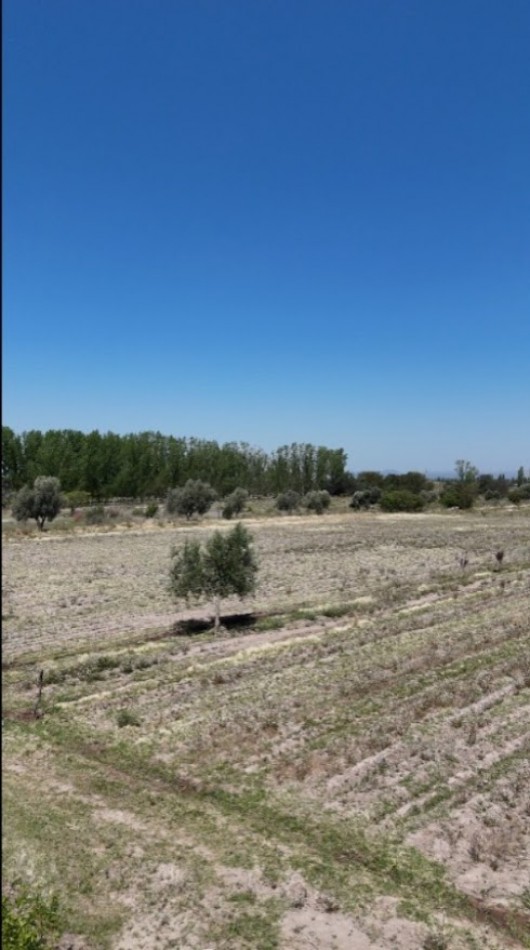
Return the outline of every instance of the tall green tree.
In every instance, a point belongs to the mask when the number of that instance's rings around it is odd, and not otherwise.
[[[219,495],[224,496],[238,487],[255,494],[277,494],[290,490],[301,493],[326,489],[333,494],[352,490],[347,482],[345,468],[346,456],[343,450],[318,447],[305,443],[286,445],[269,454],[245,443],[230,442],[220,445],[216,441],[193,438],[177,438],[150,431],[123,435],[95,430],[89,433],[72,430],[29,431],[17,436],[9,427],[3,427],[3,463],[2,474],[4,490],[16,491],[41,475],[58,477],[65,491],[86,491],[96,500],[114,497],[142,498],[149,496],[161,497],[171,489],[182,487],[189,479],[209,482]]]
[[[1,463],[2,485],[2,494],[20,489],[23,485],[25,480],[24,464],[21,441],[15,434],[11,428],[4,426],[2,428],[2,444]]]
[[[470,484],[476,482],[479,474],[478,469],[466,460],[460,459],[455,462],[455,471],[458,481]]]

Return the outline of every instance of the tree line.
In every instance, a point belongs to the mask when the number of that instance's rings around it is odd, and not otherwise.
[[[83,491],[97,502],[113,498],[162,498],[171,489],[182,486],[190,479],[207,481],[221,498],[240,488],[254,495],[274,495],[291,490],[303,494],[311,491],[326,490],[333,494],[347,493],[351,487],[351,478],[346,470],[347,455],[343,449],[294,443],[269,453],[243,442],[219,443],[215,441],[163,435],[157,432],[120,435],[110,432],[103,434],[96,430],[87,434],[76,430],[33,430],[19,434],[4,426],[2,430],[2,495],[34,484],[35,478],[46,475],[59,479],[63,492]]]
[[[237,493],[277,497],[279,510],[295,510],[305,501],[314,511],[321,512],[327,504],[325,495],[352,495],[352,508],[360,510],[376,506],[386,510],[418,510],[437,500],[446,507],[471,507],[478,496],[489,502],[507,497],[517,503],[530,498],[530,476],[521,465],[515,478],[481,473],[466,460],[455,462],[455,477],[435,484],[421,472],[413,471],[402,474],[386,474],[376,471],[361,471],[355,475],[346,469],[347,457],[344,449],[297,443],[282,446],[270,454],[243,442],[219,443],[215,441],[162,435],[159,431],[122,435],[93,431],[87,434],[76,430],[34,430],[17,434],[5,425],[2,430],[2,495],[4,503],[9,503],[9,497],[44,476],[58,479],[64,496],[82,493],[87,501],[99,504],[111,499],[170,499],[189,482],[203,482],[232,509],[229,515],[238,513]]]

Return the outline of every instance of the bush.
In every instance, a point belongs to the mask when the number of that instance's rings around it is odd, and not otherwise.
[[[157,503],[153,502],[147,505],[145,512],[145,518],[154,518],[158,511],[159,507]]]
[[[132,726],[136,727],[140,726],[141,722],[137,714],[130,710],[126,709],[121,709],[118,713],[116,718],[118,727],[123,728],[127,726]]]
[[[438,492],[434,489],[423,489],[420,493],[420,497],[422,498],[425,505],[436,503],[438,500]]]
[[[224,499],[224,503],[222,511],[223,518],[230,520],[234,514],[239,514],[243,511],[248,500],[248,491],[241,488],[236,488],[233,492]]]
[[[57,902],[55,898],[48,903],[39,896],[24,892],[14,896],[2,895],[2,944],[3,950],[42,950],[55,944],[55,939],[58,935],[59,924]]]
[[[508,498],[512,503],[517,505],[522,501],[530,500],[530,482],[526,482],[519,486],[511,488],[508,492]]]
[[[276,498],[275,507],[280,511],[292,512],[300,506],[301,497],[298,493],[292,490],[286,492],[281,494]]]
[[[440,503],[446,508],[455,507],[464,510],[473,508],[476,495],[475,487],[471,482],[462,482],[449,483],[443,490],[440,496]]]
[[[102,504],[96,506],[92,506],[87,509],[85,513],[85,523],[88,525],[95,525],[104,523],[106,519],[105,509]]]
[[[331,500],[329,492],[325,490],[319,491],[311,491],[304,496],[303,505],[310,511],[314,511],[320,515],[330,506]]]
[[[494,498],[502,498],[507,496],[509,485],[509,481],[504,475],[496,476],[489,474],[481,474],[477,480],[477,490],[478,494],[483,495],[486,501],[488,498],[488,493],[494,493]]]
[[[63,501],[60,490],[60,482],[56,477],[40,476],[35,479],[33,487],[25,486],[17,493],[13,505],[12,512],[17,521],[24,521],[30,518],[36,520],[39,530],[43,530],[46,520],[51,521],[59,514]]]
[[[378,486],[373,486],[362,490],[359,490],[355,492],[350,503],[350,507],[355,510],[365,510],[378,503],[382,495],[382,491]]]
[[[190,478],[182,488],[176,488],[169,491],[166,500],[166,511],[170,514],[177,514],[185,517],[189,520],[194,514],[203,514],[208,511],[216,498],[216,493],[210,484],[199,480],[191,480]]]
[[[421,496],[403,488],[402,490],[387,491],[381,496],[380,503],[382,510],[389,512],[413,512],[422,510],[425,504]]]
[[[76,508],[87,507],[90,503],[91,496],[87,491],[76,490],[66,493],[64,496],[65,505],[70,508],[71,514],[74,514]]]

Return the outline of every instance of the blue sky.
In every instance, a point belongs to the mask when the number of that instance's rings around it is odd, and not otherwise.
[[[232,0],[4,0],[3,418],[14,430],[59,428],[127,432],[151,429],[170,434],[249,442],[267,450],[298,440],[347,449],[351,468],[452,470],[455,458],[468,458],[483,471],[508,471],[530,463],[530,10],[527,0]]]

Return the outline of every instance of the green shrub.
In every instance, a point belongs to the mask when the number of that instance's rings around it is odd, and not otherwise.
[[[421,496],[403,488],[402,490],[395,490],[384,492],[380,500],[381,509],[387,512],[409,512],[420,511],[424,508],[425,504]]]
[[[133,726],[135,727],[140,726],[141,722],[137,714],[130,710],[126,709],[123,709],[118,712],[116,719],[119,729],[128,726]]]
[[[424,489],[420,492],[420,496],[423,500],[425,505],[436,503],[438,500],[438,492],[434,489]]]
[[[508,492],[508,499],[514,504],[518,505],[521,501],[530,500],[530,482],[526,482],[517,487],[511,488]]]
[[[171,489],[168,493],[166,501],[166,511],[170,514],[176,514],[184,516],[189,520],[194,514],[204,514],[211,506],[216,498],[216,493],[209,483],[198,480],[191,480],[190,478],[182,488]]]
[[[146,518],[153,518],[156,516],[159,507],[157,503],[152,502],[147,505],[144,513]]]
[[[320,515],[330,506],[331,501],[331,497],[328,491],[324,490],[319,491],[313,491],[309,492],[305,495],[302,504],[310,511],[314,511]]]
[[[443,506],[448,508],[455,507],[464,510],[473,508],[476,495],[475,486],[470,482],[452,482],[445,486],[440,496],[440,502]]]
[[[55,945],[58,934],[59,920],[56,897],[48,902],[38,895],[33,895],[25,891],[15,896],[2,895],[2,944],[3,950],[44,950]]]
[[[240,514],[244,509],[248,500],[248,491],[241,488],[236,488],[233,492],[224,499],[224,503],[222,511],[223,518],[230,520],[235,514]]]
[[[381,498],[382,492],[379,487],[375,485],[355,492],[350,503],[350,507],[355,510],[365,510],[377,504]]]
[[[64,499],[65,505],[70,508],[71,513],[73,514],[76,508],[87,507],[90,503],[91,496],[87,491],[75,490],[64,494]]]
[[[300,506],[301,497],[296,491],[290,490],[281,494],[276,498],[275,507],[280,511],[285,511],[292,512]]]
[[[105,655],[101,655],[95,659],[94,667],[99,671],[102,671],[114,669],[120,666],[120,659],[115,656]]]

